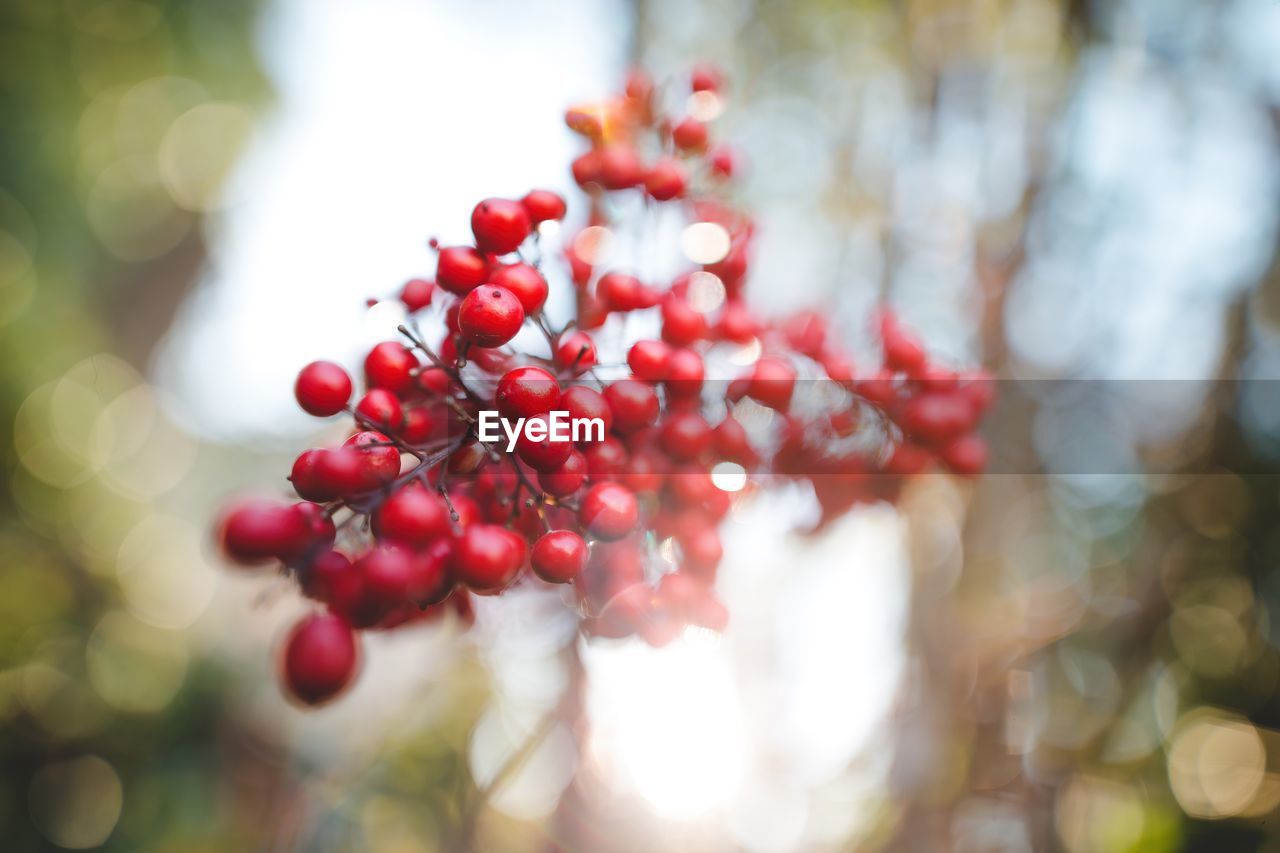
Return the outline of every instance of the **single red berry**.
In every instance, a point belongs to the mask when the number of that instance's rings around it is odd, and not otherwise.
[[[673,345],[686,346],[703,339],[707,336],[708,328],[705,316],[693,308],[686,299],[674,293],[668,293],[661,301],[662,331],[663,340]]]
[[[457,246],[440,249],[436,277],[439,286],[457,295],[464,295],[484,282],[488,271],[488,263],[483,254],[475,248],[467,246]]]
[[[988,455],[987,443],[978,435],[969,434],[958,437],[941,447],[938,452],[941,459],[954,473],[969,477],[978,476],[986,466]]]
[[[311,501],[326,502],[338,497],[339,493],[334,491],[323,475],[320,461],[327,451],[323,449],[310,449],[299,455],[293,464],[289,478],[294,489],[301,498]]]
[[[524,319],[524,311],[517,297],[504,288],[490,285],[485,285],[472,291],[463,300],[459,309],[458,322],[462,335],[473,344],[483,347],[498,347],[510,341],[520,329]]]
[[[550,424],[546,415],[538,415],[527,419],[516,441],[516,452],[522,460],[537,471],[552,471],[561,467],[569,457],[573,450],[573,443],[567,440],[561,441],[553,438]]]
[[[362,397],[355,409],[357,414],[367,420],[367,424],[391,432],[398,432],[404,424],[404,417],[400,400],[395,394],[388,390],[380,388],[373,388]]]
[[[917,395],[903,403],[895,419],[908,434],[929,444],[941,444],[966,433],[974,426],[977,414],[968,398],[957,392],[945,393],[925,393]]]
[[[362,554],[354,563],[364,582],[366,600],[370,606],[380,609],[384,615],[396,606],[407,601],[414,581],[414,568],[410,550],[395,545],[379,545]]]
[[[447,507],[441,497],[421,486],[409,486],[399,490],[386,499],[373,516],[373,528],[379,538],[413,547],[422,547],[437,539],[451,535],[451,526]]]
[[[633,344],[628,352],[627,363],[635,376],[647,382],[656,383],[665,379],[668,361],[671,354],[671,348],[666,342],[655,340],[641,340]]]
[[[890,457],[884,465],[884,470],[889,473],[904,476],[909,476],[923,472],[929,465],[933,458],[929,451],[908,441],[904,440],[895,446]]]
[[[708,132],[705,124],[691,117],[683,120],[673,127],[671,132],[673,141],[677,148],[687,152],[699,152],[706,148],[708,140]]]
[[[390,341],[377,344],[371,349],[364,362],[365,375],[369,387],[385,389],[400,396],[414,387],[414,372],[420,365],[414,353],[398,342]]]
[[[722,312],[717,328],[719,335],[725,339],[740,344],[749,344],[758,333],[758,325],[743,302],[734,300],[726,303]]]
[[[314,555],[299,571],[299,577],[303,593],[310,598],[325,603],[331,604],[336,600],[354,601],[359,595],[362,588],[358,576],[354,573],[350,559],[340,552],[332,549],[325,549]]]
[[[629,311],[643,308],[646,297],[644,285],[634,276],[617,272],[610,272],[603,275],[597,283],[596,290],[597,296],[610,311]]]
[[[555,351],[555,358],[557,366],[576,375],[589,369],[597,363],[597,354],[594,342],[589,335],[581,331],[573,331],[567,333],[560,338]]]
[[[664,385],[670,397],[680,399],[695,397],[702,391],[705,369],[702,357],[695,351],[686,347],[673,348],[667,360],[665,372]]]
[[[657,395],[652,386],[640,381],[631,379],[622,379],[608,386],[603,394],[613,414],[612,423],[613,430],[625,435],[651,425],[656,421],[660,406]]]
[[[387,436],[377,431],[362,431],[351,436],[344,444],[344,448],[355,451],[359,467],[359,476],[364,490],[376,488],[393,480],[400,472],[401,462],[399,450],[395,447],[390,445]]]
[[[500,266],[490,275],[488,283],[505,288],[513,293],[520,302],[526,316],[536,313],[545,303],[548,293],[548,285],[542,274],[534,266],[520,262]]]
[[[400,293],[400,300],[405,305],[409,312],[416,312],[428,306],[431,302],[435,289],[434,283],[426,279],[415,278],[408,281],[403,287]]]
[[[672,159],[663,159],[654,165],[647,173],[644,180],[645,189],[649,196],[658,201],[668,201],[679,197],[684,194],[687,183],[687,178],[684,168],[679,162]]]
[[[571,386],[562,392],[560,404],[572,419],[597,419],[603,422],[606,435],[612,430],[613,415],[612,410],[605,398],[598,392],[586,386]],[[592,437],[584,436],[579,441],[580,446],[591,443]]]
[[[308,413],[320,417],[326,417],[339,413],[349,400],[353,389],[351,378],[341,366],[327,361],[317,361],[309,364],[300,371],[295,384],[295,395],[301,408]]]
[[[429,409],[424,406],[414,406],[405,410],[404,415],[404,425],[399,432],[404,441],[412,445],[422,444],[430,438],[436,427],[436,420]]]
[[[286,641],[282,661],[284,686],[290,695],[306,705],[318,705],[336,696],[350,683],[358,668],[359,654],[356,638],[347,622],[339,616],[325,613],[315,613],[305,617],[293,627]]]
[[[682,567],[696,577],[708,583],[713,582],[715,578],[715,572],[723,556],[723,546],[718,532],[714,526],[702,525],[680,537],[679,542],[683,559]]]
[[[535,225],[545,221],[560,221],[566,214],[566,205],[564,199],[559,195],[551,191],[534,189],[530,191],[521,201],[531,223]]]
[[[593,481],[600,482],[614,478],[622,474],[630,460],[625,446],[616,438],[608,435],[603,441],[594,443],[584,448],[582,452],[587,464],[589,478]]]
[[[625,96],[634,101],[647,104],[653,96],[654,90],[654,84],[650,75],[642,69],[636,68],[628,72],[624,87]]]
[[[585,456],[576,449],[571,451],[563,463],[555,469],[538,473],[538,481],[543,490],[556,497],[566,497],[576,492],[584,484],[588,471],[588,464]]]
[[[523,539],[513,532],[503,527],[487,524],[472,524],[457,541],[454,556],[454,568],[457,578],[477,593],[496,593],[510,585],[516,578],[525,560],[527,548]]]
[[[219,539],[224,553],[233,560],[244,565],[256,565],[275,559],[288,559],[304,548],[310,537],[307,518],[292,506],[271,501],[254,499],[241,502],[228,509],[221,522]]]
[[[724,459],[746,465],[750,465],[756,461],[756,454],[750,443],[747,432],[740,422],[731,417],[727,417],[713,429],[713,444],[717,453]]]
[[[737,152],[727,145],[722,144],[714,147],[708,155],[708,159],[713,173],[723,178],[731,178],[741,167],[739,162],[740,158]]]
[[[511,419],[525,418],[550,412],[560,404],[561,394],[559,384],[551,373],[541,368],[532,366],[522,366],[509,371],[499,380],[495,393],[495,405],[502,416]]]
[[[426,547],[415,551],[411,556],[413,572],[409,593],[410,600],[419,607],[440,603],[452,593],[455,583],[453,575],[452,564],[456,545],[452,538],[443,538],[435,541]]]
[[[579,520],[587,531],[599,539],[610,541],[621,539],[634,529],[638,521],[638,506],[634,494],[625,487],[612,483],[598,483],[590,488],[582,498],[579,511]]]
[[[523,205],[519,202],[506,199],[491,198],[480,201],[472,211],[471,224],[478,248],[500,255],[515,251],[531,232],[531,221]]]
[[[691,73],[691,89],[695,92],[719,92],[723,85],[723,75],[717,67],[706,62],[695,65]]]
[[[645,170],[634,148],[628,145],[618,143],[607,146],[600,151],[599,168],[599,181],[607,190],[619,190],[626,189],[639,185],[644,179]]]
[[[887,311],[880,315],[880,330],[885,366],[892,370],[911,373],[925,367],[926,355],[924,348],[916,338],[901,327],[896,316],[892,313]]]
[[[796,372],[789,363],[775,358],[762,358],[756,363],[750,376],[748,391],[750,397],[763,405],[781,412],[788,408],[795,388]]]
[[[679,461],[688,461],[697,459],[710,449],[713,437],[711,427],[698,413],[690,411],[681,411],[670,414],[660,428],[659,441],[662,448],[673,459]]]
[[[566,530],[554,530],[544,534],[535,542],[530,555],[530,561],[533,571],[542,579],[551,583],[567,583],[576,579],[586,565],[588,550],[586,542],[576,533]]]
[[[600,152],[596,150],[591,150],[574,159],[571,165],[571,169],[574,180],[584,191],[591,184],[600,182],[602,166],[602,160]]]

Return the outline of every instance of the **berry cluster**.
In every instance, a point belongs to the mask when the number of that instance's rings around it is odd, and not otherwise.
[[[567,204],[555,193],[537,189],[518,200],[486,198],[471,211],[474,245],[439,247],[434,280],[412,279],[398,295],[411,318],[400,330],[403,340],[378,343],[364,357],[362,395],[342,366],[321,360],[302,368],[294,388],[299,406],[316,417],[350,417],[350,434],[341,445],[304,451],[288,477],[301,502],[246,501],[230,507],[219,526],[223,551],[241,565],[282,564],[307,596],[325,605],[295,627],[286,644],[282,675],[289,694],[311,705],[340,693],[359,669],[357,630],[385,630],[452,611],[469,621],[473,595],[496,595],[516,584],[569,584],[583,633],[606,637],[639,636],[655,646],[668,642],[690,625],[720,631],[729,617],[713,591],[723,551],[719,528],[733,501],[716,474],[728,472],[752,490],[780,480],[809,482],[828,521],[860,502],[895,499],[904,478],[936,466],[967,476],[982,470],[987,449],[974,430],[991,397],[990,381],[931,362],[923,346],[887,312],[878,317],[882,362],[869,371],[857,371],[816,311],[775,319],[755,315],[743,299],[754,226],[724,200],[739,160],[729,148],[711,144],[708,124],[694,117],[669,117],[650,78],[634,72],[621,95],[603,104],[569,111],[566,123],[590,143],[571,168],[588,201],[585,225],[563,244],[563,271],[544,250],[544,223],[563,221]],[[621,201],[640,201],[646,216],[659,204],[693,224],[717,228],[725,247],[664,286],[603,265],[589,250],[591,229],[624,230]],[[560,442],[524,431],[513,443],[486,441],[477,426],[482,409],[527,422],[546,421],[552,411],[603,422],[604,433]],[[557,326],[544,308],[553,266],[558,287],[572,288],[576,310]],[[722,96],[720,74],[703,67],[692,73],[690,104]],[[628,319],[644,315],[661,331],[652,339],[627,340]],[[511,346],[526,329],[534,345]]]

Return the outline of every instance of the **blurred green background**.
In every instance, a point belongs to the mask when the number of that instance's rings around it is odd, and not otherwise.
[[[0,787],[4,849],[446,849],[579,850],[796,849],[1145,850],[1274,848],[1280,835],[1280,583],[1277,226],[1280,6],[1268,0],[910,0],[637,0],[633,3],[171,0],[6,0],[0,9]],[[302,606],[283,584],[223,568],[208,545],[209,519],[229,493],[275,489],[312,427],[290,410],[289,376],[312,357],[349,358],[388,321],[363,303],[426,269],[425,237],[465,233],[464,209],[483,194],[568,185],[564,105],[611,91],[634,61],[668,78],[703,57],[722,64],[733,84],[718,133],[740,142],[751,166],[740,200],[758,212],[763,237],[748,293],[767,312],[814,304],[855,342],[873,303],[886,298],[947,357],[996,369],[1006,397],[989,426],[997,467],[978,484],[928,477],[910,489],[900,515],[873,511],[817,544],[774,532],[773,551],[729,543],[724,585],[735,620],[722,645],[663,653],[579,649],[544,600],[515,596],[483,612],[475,633],[435,625],[378,643],[357,693],[311,716],[289,707],[274,688],[272,642]],[[478,796],[563,695],[572,712],[499,789]],[[655,769],[643,759],[676,743],[675,760]]]

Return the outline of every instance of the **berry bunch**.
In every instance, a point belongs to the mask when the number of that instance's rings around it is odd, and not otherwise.
[[[281,564],[323,608],[296,625],[287,642],[282,674],[289,693],[310,705],[340,693],[358,670],[357,630],[385,630],[452,611],[469,621],[473,595],[496,595],[516,584],[567,584],[584,634],[667,643],[690,625],[720,630],[729,616],[713,591],[723,548],[718,527],[733,505],[721,474],[753,490],[780,480],[809,482],[828,521],[861,502],[895,499],[903,479],[936,466],[967,476],[981,471],[987,450],[974,430],[991,397],[990,381],[931,362],[923,346],[887,312],[878,317],[882,362],[869,371],[856,370],[818,312],[774,319],[757,316],[743,299],[754,226],[724,200],[739,159],[696,117],[669,117],[650,78],[634,72],[621,95],[605,103],[567,112],[567,124],[590,143],[571,168],[588,201],[584,226],[563,244],[563,271],[544,250],[544,235],[567,214],[563,198],[539,189],[518,200],[486,198],[471,211],[474,245],[439,247],[434,281],[414,278],[398,294],[411,318],[400,330],[403,340],[378,343],[364,357],[362,395],[345,369],[325,360],[304,366],[295,385],[298,404],[313,416],[351,418],[350,434],[341,445],[305,450],[288,476],[301,502],[248,501],[231,506],[219,525],[224,553],[241,565]],[[593,234],[627,228],[619,212],[625,199],[675,211],[693,227],[711,227],[724,247],[664,286],[606,266],[589,250]],[[572,441],[555,441],[546,423],[557,411],[604,425]],[[487,440],[479,426],[485,410],[531,425],[510,442]],[[575,296],[573,314],[555,325],[544,307],[550,290],[547,274]],[[721,97],[720,74],[702,67],[691,76],[690,105]],[[658,334],[635,340],[628,319],[648,317]],[[526,329],[535,344],[511,345]]]

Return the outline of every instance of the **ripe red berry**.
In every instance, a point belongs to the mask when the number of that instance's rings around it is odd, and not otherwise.
[[[414,372],[420,365],[414,353],[398,342],[389,341],[378,344],[370,350],[364,362],[365,375],[369,387],[386,389],[394,394],[400,395],[412,389],[414,384]]]
[[[561,467],[573,451],[573,445],[571,441],[552,440],[550,425],[545,415],[538,415],[528,419],[516,442],[516,452],[522,460],[537,471],[552,471]],[[534,435],[542,436],[535,439]]]
[[[789,363],[773,358],[762,358],[756,363],[750,376],[748,387],[748,395],[761,404],[779,411],[784,411],[788,408],[795,387],[796,373]]]
[[[672,139],[678,149],[689,152],[698,152],[706,148],[708,139],[708,133],[706,125],[692,117],[684,119],[672,128]]]
[[[545,533],[538,539],[531,550],[530,561],[533,571],[542,579],[551,583],[567,583],[576,579],[586,565],[588,550],[586,542],[576,533],[566,530],[556,530]]]
[[[566,497],[576,492],[585,481],[588,471],[587,458],[576,449],[570,452],[565,460],[558,468],[538,473],[538,482],[543,490],[556,497]]]
[[[439,538],[449,536],[451,532],[448,510],[441,497],[421,486],[409,486],[401,489],[386,499],[374,515],[373,524],[375,532],[380,538],[412,547],[422,547]]]
[[[690,461],[698,458],[710,449],[712,441],[712,429],[698,413],[690,411],[681,411],[669,415],[660,428],[659,439],[662,449],[673,459],[679,461]]]
[[[398,432],[404,424],[404,417],[400,400],[393,392],[380,388],[373,388],[362,397],[355,409],[356,413],[366,419],[369,425],[391,432]]]
[[[293,465],[288,479],[299,496],[308,501],[326,502],[338,497],[338,492],[334,491],[330,483],[326,481],[319,463],[326,451],[322,449],[310,449],[299,455]]]
[[[309,539],[308,519],[289,505],[266,500],[247,500],[232,506],[225,514],[220,525],[220,542],[224,553],[233,560],[244,565],[256,565],[275,559],[288,559],[304,548]]]
[[[388,437],[377,431],[364,431],[351,436],[344,444],[344,448],[355,452],[360,481],[364,491],[389,483],[399,474],[401,464],[400,453],[394,446],[390,446]]]
[[[476,592],[489,594],[498,592],[510,585],[518,575],[521,567],[525,560],[527,548],[523,539],[513,532],[503,527],[487,524],[472,524],[457,541],[454,559],[454,568],[457,578]]]
[[[713,429],[713,444],[717,453],[724,459],[746,465],[756,462],[756,454],[750,443],[746,430],[739,421],[731,417],[727,417]]]
[[[734,300],[726,303],[721,315],[717,329],[720,336],[727,340],[741,344],[746,344],[751,342],[758,332],[758,325],[743,302]]]
[[[576,183],[585,190],[591,184],[600,182],[602,162],[600,151],[592,150],[577,157],[571,164],[572,175]]]
[[[662,159],[647,172],[644,181],[646,192],[657,201],[666,201],[680,197],[684,194],[687,183],[687,177],[683,166],[677,161],[670,159]]]
[[[488,283],[505,288],[513,293],[520,302],[526,316],[536,313],[545,303],[548,293],[548,284],[540,272],[534,266],[521,262],[499,266],[490,276]]]
[[[546,413],[556,409],[560,402],[561,396],[559,384],[550,372],[536,366],[522,366],[510,370],[499,380],[495,393],[495,405],[502,416],[512,420]]]
[[[471,226],[479,248],[500,255],[515,251],[531,232],[531,221],[523,205],[519,202],[506,199],[492,198],[480,201],[472,211]]]
[[[969,434],[959,437],[941,447],[938,452],[941,459],[955,474],[972,477],[980,474],[987,465],[988,449],[986,443],[980,436]]]
[[[578,385],[569,387],[562,392],[560,404],[572,419],[600,419],[604,424],[606,436],[612,428],[613,416],[611,407],[600,393],[588,387]],[[591,443],[591,437],[583,436],[579,443],[586,444]]]
[[[638,521],[638,505],[633,493],[621,485],[606,482],[593,485],[582,498],[579,511],[579,520],[587,531],[599,539],[610,541],[621,539],[634,529]]]
[[[671,347],[663,341],[651,340],[641,340],[633,344],[628,352],[627,363],[635,376],[645,381],[655,383],[662,381],[666,376],[667,366],[671,351]]]
[[[436,279],[439,286],[459,296],[464,295],[484,282],[488,271],[488,263],[483,254],[473,247],[459,246],[440,249],[438,261]]]
[[[339,413],[349,400],[353,389],[351,378],[341,366],[327,361],[317,361],[309,364],[300,371],[295,384],[295,395],[301,408],[308,413],[320,417],[326,417]]]
[[[685,399],[697,396],[701,392],[705,370],[702,357],[695,351],[686,347],[678,347],[671,351],[666,363],[664,386],[672,398]]]
[[[356,672],[359,661],[358,644],[351,628],[343,618],[332,614],[316,613],[305,617],[293,627],[286,641],[283,657],[283,675],[284,685],[289,694],[299,701],[309,705],[318,705],[336,696],[350,683]]]
[[[599,181],[607,190],[621,190],[639,185],[644,179],[644,168],[634,149],[628,145],[620,144],[610,144],[599,152]]]
[[[428,306],[431,302],[436,286],[429,280],[417,278],[408,281],[403,287],[400,293],[400,300],[405,305],[409,312],[416,312]]]
[[[662,331],[663,340],[673,345],[686,346],[706,338],[708,329],[705,316],[693,308],[686,299],[674,293],[668,293],[661,301]]]
[[[723,178],[730,178],[740,169],[739,157],[736,151],[729,146],[721,144],[712,149],[707,158],[714,173]]]
[[[518,299],[509,291],[501,287],[486,285],[474,290],[464,298],[459,308],[458,322],[462,335],[473,344],[483,347],[498,347],[510,341],[520,329],[524,319],[524,311]]]
[[[610,272],[603,275],[597,283],[596,290],[597,296],[610,311],[627,311],[636,310],[646,307],[647,296],[644,285],[634,276],[617,272]]]
[[[700,63],[693,68],[691,75],[691,89],[695,92],[707,91],[712,92],[718,92],[723,84],[723,76],[718,68],[708,63]]]
[[[603,394],[613,414],[612,425],[613,430],[625,435],[651,425],[656,421],[660,406],[657,394],[651,386],[638,380],[622,379],[608,386]]]
[[[532,224],[536,225],[542,222],[552,220],[557,221],[563,219],[566,212],[566,205],[564,199],[553,191],[536,189],[529,192],[521,201]]]
[[[405,442],[412,445],[422,444],[428,440],[435,429],[437,423],[430,410],[424,406],[415,406],[405,410],[404,415],[404,424],[400,431],[400,435]]]
[[[602,441],[590,444],[582,452],[587,464],[589,479],[599,482],[618,477],[628,464],[629,457],[625,447],[616,437],[608,436]]]
[[[562,336],[557,345],[555,353],[555,358],[557,366],[574,374],[582,373],[597,364],[597,355],[594,342],[590,336],[584,332],[578,331],[572,331]]]
[[[452,592],[455,584],[452,567],[455,548],[454,540],[450,538],[442,538],[411,554],[412,568],[412,578],[409,591],[409,599],[419,607],[443,602]]]

